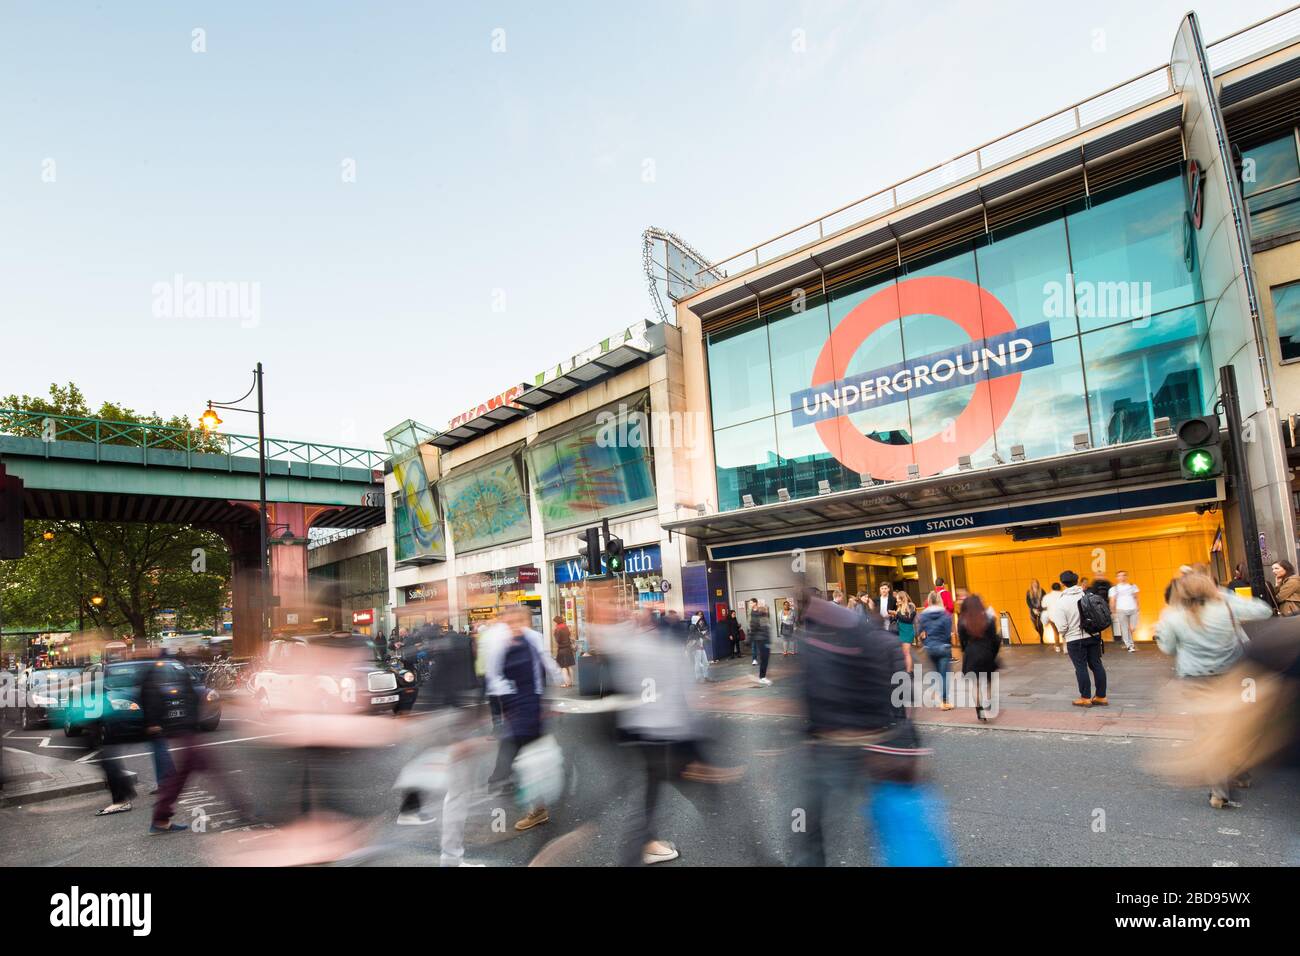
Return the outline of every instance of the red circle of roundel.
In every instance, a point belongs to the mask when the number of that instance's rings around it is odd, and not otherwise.
[[[1017,327],[1010,313],[995,296],[975,283],[952,277],[914,277],[880,290],[853,308],[832,332],[820,354],[813,373],[812,388],[832,384],[846,378],[847,367],[860,346],[874,332],[906,315],[931,314],[942,316],[959,325],[975,343],[989,336],[1016,331]],[[815,426],[823,443],[833,453],[838,442],[838,459],[850,470],[896,481],[907,477],[907,466],[915,461],[922,475],[936,474],[956,465],[959,456],[972,454],[984,445],[1008,415],[1020,388],[1020,372],[976,382],[970,401],[950,427],[927,439],[910,445],[889,445],[865,436],[846,415],[818,421]]]

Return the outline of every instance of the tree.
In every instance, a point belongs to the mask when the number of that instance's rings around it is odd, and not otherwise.
[[[148,636],[156,610],[177,608],[182,626],[207,627],[218,619],[229,589],[231,566],[228,548],[217,533],[188,525],[85,521],[51,522],[27,521],[25,525],[26,556],[19,561],[0,562],[0,591],[6,626],[38,630],[63,630],[80,622],[91,628],[129,629],[136,638]],[[187,431],[193,434],[193,448],[210,439],[182,416],[139,415],[131,409],[105,402],[93,414],[80,388],[71,383],[65,386],[51,385],[49,399],[12,395],[0,401],[6,407],[54,415],[101,418],[117,422],[147,424],[177,429],[182,442]],[[59,434],[60,439],[87,440],[82,436]],[[90,600],[97,595],[103,599],[98,605]]]

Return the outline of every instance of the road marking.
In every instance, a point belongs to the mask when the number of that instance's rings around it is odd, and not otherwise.
[[[279,732],[277,733],[203,743],[186,747],[168,747],[169,752],[175,752],[202,747],[208,747],[264,739],[282,736],[289,732]],[[152,751],[121,755],[116,755],[110,758],[102,758],[91,755],[77,762],[102,762],[107,759],[122,760],[148,756],[153,756]]]

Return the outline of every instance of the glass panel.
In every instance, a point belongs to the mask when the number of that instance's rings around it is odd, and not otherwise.
[[[766,417],[770,418],[774,413],[767,330],[764,320],[756,319],[732,329],[727,329],[708,337],[709,377],[714,428],[718,428]]]
[[[1073,451],[1073,435],[1089,432],[1089,425],[1078,336],[1052,342],[1053,363],[1021,373],[1021,383],[1015,402],[1006,418],[997,430],[997,450],[1005,461],[1011,461],[1012,447],[1023,444],[1027,460]],[[977,460],[976,465],[987,464]]]
[[[829,313],[825,297],[819,294],[806,296],[803,311],[797,312],[789,307],[766,314],[771,352],[773,390],[777,411],[787,411],[798,406],[798,394],[812,385],[813,371],[830,334]]]
[[[1281,361],[1300,359],[1300,283],[1292,283],[1271,289],[1273,301],[1275,322],[1279,341]]]
[[[1297,157],[1295,137],[1293,131],[1288,131],[1285,135],[1270,141],[1253,146],[1243,151],[1243,177],[1244,193],[1247,197],[1259,191],[1300,177],[1300,162]]]
[[[1064,218],[1058,210],[1048,219],[996,231],[977,246],[976,255],[980,285],[997,298],[1021,328],[1045,321],[1050,322],[1052,340],[1078,332],[1073,298],[1067,277],[1071,270]]]
[[[829,428],[830,437],[824,441],[814,424],[796,426],[790,412],[776,416],[776,433],[778,456],[777,475],[780,479],[777,486],[787,488],[794,499],[819,495],[819,481],[827,480],[833,492],[858,487],[860,479],[839,463],[840,445],[838,435]]]
[[[1252,239],[1263,239],[1300,231],[1300,183],[1294,183],[1247,198],[1246,202],[1249,213],[1250,230]]]
[[[526,538],[532,534],[527,501],[515,459],[508,459],[477,469],[463,476],[444,480],[440,485],[447,524],[451,530],[455,547],[458,553]]]
[[[715,431],[714,438],[719,500],[718,507],[722,511],[740,508],[743,494],[752,494],[757,505],[776,501],[775,489],[779,485],[771,483],[776,467],[776,450],[774,420],[770,418]]]
[[[1189,273],[1183,259],[1183,231],[1186,203],[1182,178],[1176,173],[1142,179],[1093,195],[1090,208],[1069,212],[1067,223],[1074,278],[1073,282],[1080,329],[1086,331],[1184,306],[1200,300],[1195,273]]]
[[[1202,383],[1198,357],[1200,340],[1206,333],[1205,310],[1197,306],[1083,335],[1082,342],[1088,397],[1093,423],[1093,442],[1097,445],[1110,445],[1152,437],[1153,419],[1168,416],[1172,422],[1201,414]]]

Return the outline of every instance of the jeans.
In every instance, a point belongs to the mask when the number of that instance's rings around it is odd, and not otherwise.
[[[1114,633],[1122,639],[1126,647],[1131,648],[1135,645],[1133,635],[1139,620],[1139,613],[1136,609],[1129,611],[1117,611],[1114,617]]]
[[[770,644],[767,642],[762,642],[755,645],[759,666],[759,678],[762,679],[766,677],[770,656]]]
[[[1101,660],[1102,640],[1099,636],[1089,636],[1066,643],[1066,648],[1074,665],[1080,698],[1091,698],[1093,695],[1089,673],[1096,679],[1096,697],[1106,697],[1107,683],[1106,672]]]
[[[951,679],[952,645],[949,643],[941,644],[933,642],[927,642],[924,647],[932,662],[934,668],[941,676],[942,700],[947,703],[951,698]]]
[[[170,750],[167,739],[161,736],[151,738],[151,744],[156,785],[161,787],[163,781],[175,771],[175,765],[170,755]]]

